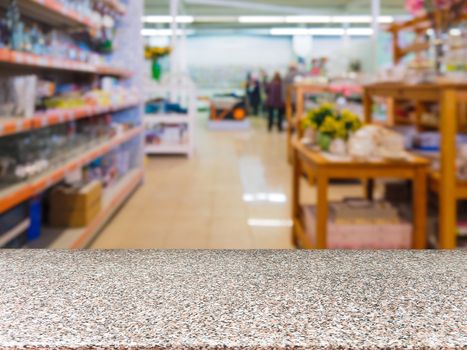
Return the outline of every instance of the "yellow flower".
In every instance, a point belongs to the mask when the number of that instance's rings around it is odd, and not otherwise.
[[[325,118],[325,119],[319,130],[322,133],[330,134],[334,134],[338,128],[337,121],[332,117],[329,116]]]

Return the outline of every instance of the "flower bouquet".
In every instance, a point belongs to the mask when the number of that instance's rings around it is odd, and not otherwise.
[[[334,153],[345,153],[346,144],[351,134],[361,128],[362,123],[357,115],[347,110],[338,110],[333,104],[325,103],[317,108],[310,110],[306,118],[302,120],[301,125],[302,129],[311,129],[317,132],[317,143],[322,151],[332,151],[332,145],[334,141],[339,140],[339,145]]]

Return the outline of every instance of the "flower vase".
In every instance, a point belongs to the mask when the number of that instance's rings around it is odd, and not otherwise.
[[[347,142],[344,140],[340,138],[335,138],[337,139],[333,139],[330,145],[329,150],[333,155],[340,156],[346,156],[347,154]]]
[[[326,152],[329,151],[332,142],[332,138],[330,135],[323,133],[318,133],[317,138],[317,143],[321,150]]]
[[[311,128],[307,128],[304,132],[303,137],[307,144],[316,144],[317,140],[316,132],[315,130]]]

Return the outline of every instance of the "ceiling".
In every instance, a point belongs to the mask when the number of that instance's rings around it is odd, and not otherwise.
[[[348,15],[354,14],[356,15],[369,14],[371,6],[371,0],[180,0],[182,14],[194,16],[228,16],[251,15]],[[169,0],[145,0],[146,15],[169,15]],[[381,0],[381,13],[385,15],[396,15],[405,13],[403,0]]]

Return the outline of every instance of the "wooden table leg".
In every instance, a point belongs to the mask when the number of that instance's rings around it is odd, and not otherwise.
[[[441,140],[441,168],[439,190],[439,209],[440,213],[439,222],[439,248],[444,249],[454,249],[456,246],[456,221],[457,213],[456,190],[457,179],[455,163],[456,159],[456,141],[457,125],[456,90],[445,90],[441,98],[441,118],[440,122]]]
[[[322,174],[323,173],[318,172],[316,177],[317,181],[317,192],[316,215],[316,249],[327,249],[327,236],[328,214],[328,180],[327,176]]]
[[[427,240],[426,233],[427,211],[427,172],[425,168],[421,168],[416,170],[416,174],[412,184],[413,192],[413,233],[412,248],[417,249],[425,249]]]
[[[292,163],[293,167],[292,182],[292,219],[293,223],[292,230],[292,235],[293,243],[297,248],[300,244],[299,240],[298,233],[296,226],[296,222],[300,219],[300,189],[301,167],[300,162],[297,151],[292,147]]]
[[[373,106],[373,100],[371,95],[366,91],[365,91],[363,95],[364,113],[364,122],[368,124],[372,122]]]
[[[374,179],[367,179],[365,182],[365,191],[366,199],[370,201],[373,201],[374,197],[374,191],[375,183]]]

